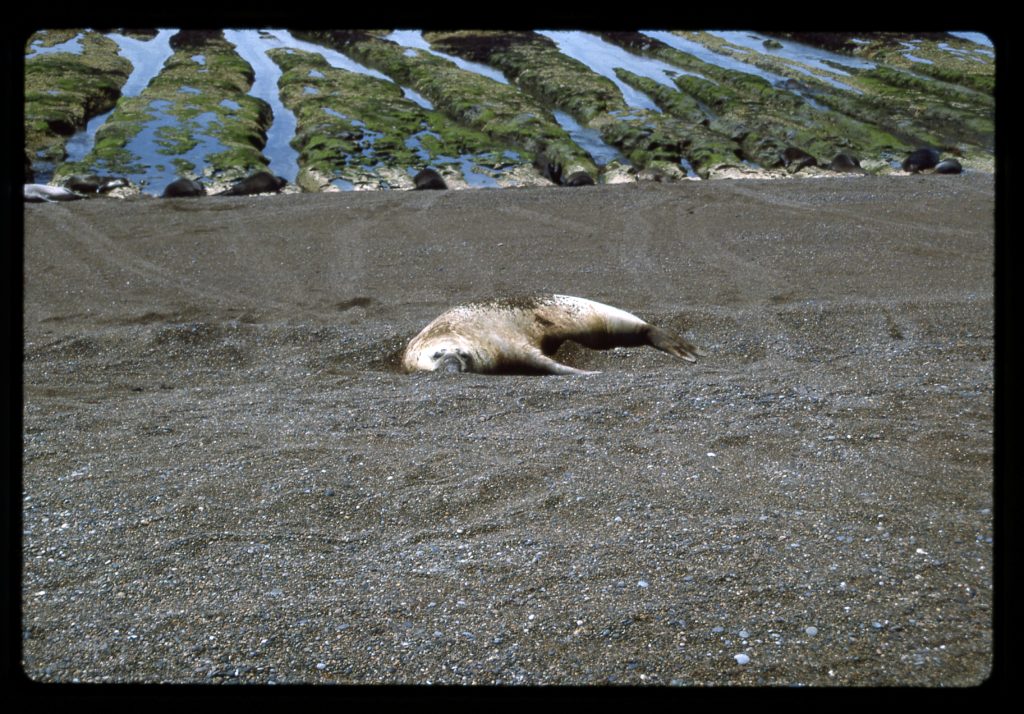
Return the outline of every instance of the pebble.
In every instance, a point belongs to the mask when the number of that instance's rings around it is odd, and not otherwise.
[[[749,663],[750,659],[748,655],[742,653],[734,655],[735,662],[740,665],[745,665]]]
[[[809,626],[804,630],[807,635],[812,637],[818,635],[818,629],[813,626]]]

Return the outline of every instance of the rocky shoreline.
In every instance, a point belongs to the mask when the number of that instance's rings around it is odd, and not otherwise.
[[[744,46],[754,35],[726,39],[712,32],[601,33],[586,42],[675,68],[647,76],[620,65],[608,76],[572,55],[573,33],[499,32],[426,32],[421,36],[431,51],[396,44],[390,32],[295,32],[297,38],[340,53],[392,80],[330,66],[312,51],[267,44],[269,55],[283,70],[277,87],[285,105],[300,121],[291,144],[299,153],[299,187],[306,191],[410,188],[413,174],[428,166],[438,170],[453,188],[477,185],[516,186],[705,178],[815,176],[835,174],[835,156],[853,157],[865,173],[900,172],[899,164],[912,150],[930,146],[970,170],[992,172],[994,160],[994,56],[954,36],[780,36]],[[76,174],[127,175],[147,163],[165,166],[161,177],[133,180],[135,191],[155,192],[180,175],[217,187],[267,167],[266,134],[274,118],[266,101],[250,95],[254,71],[219,31],[178,33],[171,41],[175,52],[140,96],[117,98],[130,69],[109,38],[96,31],[41,31],[28,40],[26,64],[26,182],[36,182],[35,172],[57,186]],[[97,132],[95,146],[81,162],[64,162],[64,145],[70,135],[113,106],[114,112]],[[556,119],[559,111],[599,137],[618,157],[599,165]],[[820,64],[798,61],[783,52],[798,39],[836,53]],[[459,67],[445,57],[460,57],[500,70],[508,84]],[[129,142],[147,130],[152,145],[144,161]],[[620,86],[647,96],[645,108],[627,103]],[[66,51],[43,54],[39,48],[69,43]],[[808,159],[792,163],[785,152],[801,152]],[[862,66],[845,65],[843,57],[855,58]],[[41,166],[53,164],[52,180]],[[84,70],[90,82],[73,79]]]

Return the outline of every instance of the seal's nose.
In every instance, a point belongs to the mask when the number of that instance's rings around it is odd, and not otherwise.
[[[439,362],[438,369],[447,372],[463,372],[463,367],[462,363],[456,355],[448,352]]]

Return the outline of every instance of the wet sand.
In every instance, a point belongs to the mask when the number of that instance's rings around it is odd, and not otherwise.
[[[993,177],[973,174],[434,192],[357,193],[134,201],[101,200],[25,206],[23,474],[23,669],[39,682],[153,682],[756,685],[975,685],[988,678],[993,657]],[[709,354],[691,366],[652,349],[562,349],[560,360],[601,374],[590,376],[403,375],[395,369],[399,350],[427,322],[457,301],[536,291],[571,293],[615,305],[685,336]]]

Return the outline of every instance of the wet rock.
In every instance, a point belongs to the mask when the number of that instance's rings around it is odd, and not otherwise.
[[[958,174],[962,172],[963,168],[960,162],[956,159],[951,158],[940,161],[935,167],[935,173],[944,174]]]

